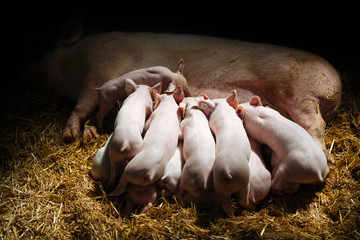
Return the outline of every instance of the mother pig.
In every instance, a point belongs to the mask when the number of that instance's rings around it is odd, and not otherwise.
[[[320,57],[311,53],[285,47],[204,36],[176,34],[112,32],[82,37],[82,28],[72,26],[68,28],[64,28],[62,37],[55,48],[40,62],[33,65],[43,78],[42,84],[49,89],[55,90],[72,98],[77,101],[76,105],[67,123],[62,140],[75,141],[80,135],[80,128],[83,123],[95,114],[97,106],[97,88],[107,81],[118,77],[132,70],[154,66],[166,66],[175,71],[179,59],[184,58],[186,65],[184,75],[188,82],[188,86],[191,94],[196,96],[204,92],[211,98],[224,98],[231,90],[236,89],[238,93],[239,102],[249,101],[253,95],[257,95],[263,100],[263,104],[272,107],[307,130],[325,152],[324,135],[325,122],[329,121],[334,115],[340,103],[341,95],[341,81],[337,72],[327,61]]]

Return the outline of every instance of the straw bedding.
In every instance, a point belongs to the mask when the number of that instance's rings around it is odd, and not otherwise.
[[[344,92],[343,100],[337,116],[326,128],[326,144],[336,159],[336,163],[330,166],[331,173],[324,183],[312,185],[303,185],[296,194],[284,196],[269,195],[261,202],[256,210],[247,210],[234,203],[236,217],[228,220],[223,214],[221,208],[198,205],[185,206],[173,198],[162,198],[158,204],[145,214],[124,218],[122,210],[124,203],[121,199],[108,197],[98,182],[92,180],[90,173],[93,158],[97,151],[106,141],[108,135],[103,135],[91,144],[83,145],[79,141],[69,145],[60,145],[59,141],[62,131],[73,105],[62,97],[51,95],[25,87],[16,87],[16,95],[8,94],[1,121],[0,138],[1,159],[0,192],[0,239],[28,239],[38,237],[42,239],[107,239],[111,238],[150,239],[192,238],[199,239],[221,239],[258,238],[285,239],[295,238],[308,239],[360,239],[360,157],[360,99],[354,94]]]

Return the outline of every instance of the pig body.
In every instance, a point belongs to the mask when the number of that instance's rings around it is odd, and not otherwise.
[[[292,121],[287,119],[275,110],[268,107],[263,107],[259,97],[254,96],[249,103],[240,104],[237,111],[243,119],[245,128],[249,136],[250,136],[260,143],[268,145],[272,150],[271,162],[272,172],[272,176],[271,191],[278,194],[289,193],[293,193],[297,191],[300,184],[312,183],[323,180],[329,171],[327,164],[326,156],[310,135],[300,126]]]
[[[183,145],[182,141],[179,141],[178,146],[176,149],[174,154],[168,162],[167,162],[164,174],[158,181],[158,185],[164,189],[164,195],[169,196],[170,194],[174,194],[177,191],[181,174],[182,170],[183,162]]]
[[[109,181],[107,185],[109,189],[113,188],[117,178],[122,172],[128,161],[138,153],[142,147],[143,143],[142,133],[144,128],[145,121],[152,111],[152,98],[150,94],[151,88],[145,85],[137,85],[130,79],[126,79],[126,83],[123,89],[127,89],[129,95],[125,100],[117,115],[114,125],[114,131],[110,142],[109,149],[111,168]],[[157,84],[153,86],[158,89],[161,88],[161,84]]]
[[[96,112],[98,94],[95,89],[103,85],[106,81],[116,78],[136,69],[147,68],[153,66],[167,66],[171,69],[176,69],[176,65],[172,64],[180,58],[186,59],[187,67],[185,73],[190,92],[194,97],[205,91],[212,98],[226,97],[229,91],[235,88],[239,95],[239,102],[247,102],[254,95],[259,95],[265,104],[275,109],[307,130],[320,146],[325,150],[324,137],[325,121],[330,121],[335,114],[341,99],[341,83],[338,73],[326,60],[313,54],[299,50],[277,46],[204,36],[172,34],[112,32],[88,36],[81,38],[78,30],[73,36],[65,35],[58,43],[56,47],[40,63],[35,63],[28,68],[29,77],[35,79],[42,79],[41,85],[46,88],[51,89],[68,96],[77,101],[76,105],[67,123],[62,137],[63,141],[75,141],[80,135],[80,126]]]
[[[104,146],[99,149],[96,154],[93,160],[93,162],[91,172],[92,177],[96,180],[98,180],[105,184],[108,182],[110,175],[110,170],[111,166],[110,165],[109,144],[112,138],[113,134],[111,134],[107,140]]]
[[[250,155],[251,151],[250,144],[241,120],[237,116],[234,107],[237,103],[235,90],[232,95],[227,100],[223,99],[205,100],[199,101],[199,106],[209,117],[209,126],[215,135],[216,141],[216,154],[213,169],[213,178],[215,190],[222,200],[223,209],[227,216],[233,217],[234,215],[231,203],[231,195],[235,193],[239,196],[238,201],[240,205],[248,207],[249,203],[249,194],[250,184],[249,179],[250,175],[249,164]],[[231,106],[229,99],[232,101]]]
[[[249,201],[249,205],[251,208],[255,208],[255,205],[267,196],[270,190],[271,184],[271,174],[266,167],[265,163],[261,155],[261,145],[252,138],[248,137],[250,142],[251,150],[251,154],[249,162],[250,176],[250,182]]]
[[[135,70],[125,74],[123,76],[110,80],[106,82],[99,88],[97,88],[99,95],[98,100],[99,110],[97,113],[97,125],[100,130],[102,130],[104,118],[109,111],[115,106],[117,101],[124,100],[127,95],[125,90],[126,86],[126,79],[131,79],[137,84],[152,86],[159,82],[162,82],[164,89],[167,89],[171,83],[180,84],[185,86],[185,91],[187,91],[187,85],[186,80],[183,75],[184,61],[180,59],[177,70],[175,73],[165,67],[159,66],[152,67]]]
[[[156,101],[160,101],[158,106],[153,112],[148,119],[145,127],[146,133],[144,137],[143,146],[141,150],[129,163],[126,167],[115,190],[111,193],[116,196],[123,193],[126,189],[127,184],[130,183],[143,186],[153,183],[160,179],[163,175],[168,161],[173,156],[177,146],[180,132],[180,116],[178,113],[178,104],[176,103],[182,100],[175,100],[181,95],[183,99],[183,91],[180,84],[174,92],[173,96],[164,94],[160,95],[155,92]]]
[[[181,174],[178,196],[180,199],[186,191],[192,196],[196,198],[201,198],[205,193],[207,189],[213,188],[212,170],[215,158],[215,141],[209,127],[209,123],[207,118],[201,110],[197,106],[196,98],[192,97],[187,97],[180,104],[185,114],[184,118],[181,123],[181,128],[184,141],[184,147],[183,151],[185,163]],[[202,97],[197,97],[200,99],[205,99]]]

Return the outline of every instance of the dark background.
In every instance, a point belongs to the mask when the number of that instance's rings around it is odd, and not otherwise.
[[[90,3],[52,2],[38,4],[28,3],[12,3],[8,6],[2,8],[2,30],[3,64],[4,70],[1,74],[8,74],[2,81],[8,82],[7,78],[12,77],[12,83],[17,83],[22,80],[18,77],[21,67],[33,61],[39,60],[55,43],[60,33],[62,26],[66,20],[79,19],[83,21],[86,34],[115,30],[126,31],[140,31],[186,33],[202,34],[256,42],[263,42],[287,46],[306,50],[322,56],[335,66],[342,76],[347,76],[352,87],[357,86],[359,73],[359,45],[360,1],[332,1],[328,2],[316,1],[309,2],[303,1],[299,2],[291,1],[284,2],[272,1],[219,1],[197,2],[173,1],[159,2],[118,1],[114,3]]]

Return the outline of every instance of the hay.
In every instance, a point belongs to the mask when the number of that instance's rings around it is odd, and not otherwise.
[[[236,218],[226,219],[220,208],[196,205],[184,206],[172,198],[164,199],[147,213],[129,218],[123,218],[122,208],[123,202],[119,199],[107,197],[98,183],[93,181],[89,173],[94,155],[105,142],[109,135],[103,135],[97,140],[87,145],[82,145],[79,141],[69,145],[60,145],[59,141],[61,133],[71,110],[72,104],[58,96],[49,95],[29,89],[16,89],[18,94],[7,99],[5,112],[1,119],[0,140],[1,157],[0,196],[0,239],[28,239],[38,237],[45,239],[67,239],[71,238],[90,239],[128,238],[133,239],[168,239],[172,238],[213,239],[263,238],[280,239],[288,238],[335,239],[349,239],[360,238],[360,207],[359,203],[360,191],[360,130],[359,99],[345,93],[338,116],[326,128],[326,146],[332,149],[336,162],[331,168],[331,173],[324,183],[315,185],[303,185],[297,194],[286,196],[276,196],[271,194],[260,203],[257,210],[247,210],[234,203]]]

